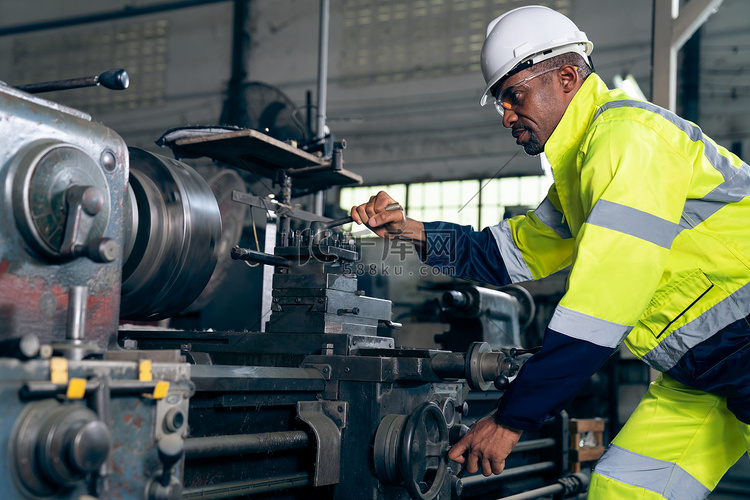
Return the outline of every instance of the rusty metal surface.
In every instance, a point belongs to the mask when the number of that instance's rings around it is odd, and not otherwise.
[[[0,298],[0,339],[15,338],[30,330],[38,332],[42,342],[51,343],[65,339],[69,287],[76,285],[88,285],[87,338],[102,348],[108,346],[116,331],[119,315],[119,297],[122,260],[122,251],[108,264],[97,263],[82,257],[56,262],[34,250],[33,245],[19,231],[17,214],[24,209],[13,198],[12,188],[21,170],[34,168],[29,151],[43,143],[74,148],[90,160],[84,168],[95,169],[90,175],[102,180],[110,207],[101,235],[114,241],[122,249],[124,239],[123,208],[128,176],[128,156],[125,144],[116,133],[100,124],[91,121],[85,114],[0,86],[0,179],[5,187],[0,193]],[[50,202],[60,193],[33,193],[38,204],[48,203],[50,213],[59,209]],[[116,159],[114,166],[101,160],[107,151]]]

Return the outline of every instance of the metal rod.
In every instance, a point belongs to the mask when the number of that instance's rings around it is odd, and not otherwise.
[[[23,399],[34,399],[52,397],[63,394],[67,391],[67,384],[56,384],[51,382],[31,381],[23,385],[19,393]],[[108,382],[108,392],[112,395],[126,395],[130,394],[135,395],[153,392],[158,381],[119,380],[112,380]],[[88,395],[100,389],[102,382],[96,379],[89,379],[85,385],[85,394]]]
[[[85,331],[85,327],[87,306],[88,290],[88,286],[71,286],[69,293],[69,299],[67,317],[67,338],[71,340],[78,341],[83,340]]]
[[[129,87],[129,76],[125,69],[113,69],[104,72],[98,75],[46,82],[34,83],[15,87],[25,92],[33,94],[63,90],[97,86],[101,86],[113,90],[123,90]]]
[[[318,81],[317,118],[317,130],[316,139],[321,142],[325,141],[326,131],[327,74],[328,52],[329,22],[330,18],[329,5],[329,0],[321,0],[320,5],[319,52]],[[324,210],[324,191],[320,190],[314,196],[314,201],[313,212],[318,215],[322,215]],[[323,150],[325,155],[326,148],[324,146]]]
[[[197,488],[190,488],[183,491],[181,499],[185,500],[194,499],[206,500],[210,499],[233,498],[244,495],[249,495],[281,490],[312,485],[312,480],[309,474],[305,473],[299,473],[290,475],[264,479],[233,482]]]
[[[247,49],[249,45],[250,35],[247,26],[249,15],[249,0],[234,0],[231,71],[228,87],[228,93],[226,103],[226,123],[239,126],[246,126],[247,116],[247,103],[244,90],[244,83],[247,77]]]
[[[268,265],[285,267],[289,267],[289,263],[285,258],[274,255],[243,248],[235,247],[230,250],[230,255],[233,260],[239,260],[262,263]]]
[[[319,49],[318,84],[317,109],[317,139],[322,139],[325,137],[326,115],[327,87],[328,40],[329,32],[329,0],[320,0],[320,7]]]
[[[528,500],[537,499],[544,496],[556,494],[564,491],[564,486],[558,483],[552,485],[516,494],[498,499],[499,500]]]
[[[464,495],[466,495],[466,490],[477,486],[498,481],[502,481],[508,479],[524,475],[531,474],[553,469],[557,466],[554,461],[546,461],[517,467],[504,470],[501,474],[487,477],[479,475],[466,477],[462,479],[464,490]]]
[[[305,431],[288,431],[284,432],[278,432],[238,435],[188,438],[185,442],[185,455],[186,459],[237,455],[242,454],[275,452],[276,451],[302,449],[309,447],[312,442],[310,437]]]
[[[549,495],[555,495],[555,498],[564,498],[587,490],[589,483],[589,476],[583,473],[577,473],[559,478],[556,483],[546,486],[520,493],[498,499],[499,500],[530,500],[543,497],[547,499]]]
[[[516,453],[529,451],[534,450],[547,448],[555,446],[556,442],[554,438],[544,438],[540,439],[530,440],[520,442],[514,447],[511,453]]]
[[[21,337],[13,338],[0,341],[0,357],[8,356],[26,360],[34,358],[39,354],[41,345],[39,338],[34,333],[24,333]]]

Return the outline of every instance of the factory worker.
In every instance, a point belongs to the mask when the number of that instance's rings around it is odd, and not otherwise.
[[[459,276],[499,285],[542,278],[569,266],[568,286],[547,327],[542,349],[527,362],[501,398],[495,411],[481,420],[450,450],[449,458],[465,465],[469,472],[501,473],[506,458],[524,430],[538,429],[544,421],[561,411],[622,342],[640,359],[661,373],[594,468],[588,499],[657,499],[686,500],[706,498],[729,467],[750,447],[750,166],[705,135],[698,126],[650,103],[633,99],[619,90],[609,90],[591,66],[592,44],[570,19],[546,7],[528,6],[510,11],[489,23],[480,61],[487,86],[480,102],[494,105],[518,144],[530,155],[546,154],[556,181],[537,209],[480,231],[444,222],[420,222],[383,208],[395,201],[383,191],[350,212],[355,222],[367,224],[378,236],[413,240],[426,263]]]

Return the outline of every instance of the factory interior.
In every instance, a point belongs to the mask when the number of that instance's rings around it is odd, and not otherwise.
[[[516,8],[538,4],[566,15],[593,43],[593,69],[606,85],[678,114],[737,157],[750,159],[750,1],[740,0],[3,0],[0,4],[0,297],[0,499],[153,500],[193,499],[470,500],[585,499],[594,467],[658,374],[621,343],[561,412],[523,435],[498,475],[469,472],[447,454],[483,416],[490,414],[523,365],[535,356],[569,283],[569,266],[541,279],[499,284],[449,275],[424,263],[423,249],[404,239],[385,239],[349,219],[351,209],[384,190],[410,220],[452,222],[478,231],[534,210],[544,202],[554,181],[547,157],[526,155],[492,105],[479,105],[484,87],[480,57],[489,22]],[[750,461],[746,452],[707,493],[710,500],[750,500]],[[568,367],[586,361],[567,358]]]

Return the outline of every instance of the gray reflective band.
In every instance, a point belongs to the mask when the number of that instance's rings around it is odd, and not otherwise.
[[[682,215],[680,225],[684,229],[691,229],[699,225],[720,209],[726,206],[727,202],[709,201],[702,199],[688,199],[685,204]]]
[[[606,200],[600,198],[595,205],[586,221],[587,223],[610,229],[642,239],[668,249],[671,247],[672,242],[680,230],[679,225],[643,211]]]
[[[546,197],[534,212],[538,219],[545,225],[554,231],[561,239],[568,239],[572,237],[568,224],[564,222],[562,212],[558,211],[548,197]]]
[[[720,154],[716,145],[705,137],[701,129],[697,126],[664,109],[647,102],[630,100],[606,102],[598,111],[594,119],[609,109],[624,107],[633,107],[653,112],[665,118],[686,134],[691,140],[703,142],[704,148],[704,154],[709,163],[723,176],[724,181],[701,199],[693,200],[687,200],[682,216],[681,227],[689,229],[698,225],[707,219],[726,204],[739,201],[750,194],[750,166],[744,162],[739,168],[733,166],[730,159]]]
[[[688,228],[695,227],[706,220],[717,211],[729,203],[738,202],[750,194],[750,166],[744,162],[740,168],[733,177],[719,185],[701,199],[697,199],[687,200],[683,210],[681,226]]]
[[[640,359],[658,371],[665,372],[674,367],[682,356],[691,349],[728,325],[750,315],[750,284],[747,284],[686,325],[677,329],[670,334],[657,346]]]
[[[510,231],[510,227],[507,221],[503,221],[498,225],[491,227],[490,231],[496,241],[499,250],[502,257],[510,278],[513,283],[528,281],[533,279],[532,275],[526,263],[523,259],[522,255],[515,242]]]
[[[672,462],[661,460],[635,453],[615,445],[610,445],[595,466],[594,473],[607,477],[616,481],[651,491],[663,496],[666,500],[702,500],[708,497],[710,490],[678,465]]]
[[[601,347],[616,348],[633,328],[631,326],[623,325],[594,317],[558,305],[549,324],[549,328],[572,338],[588,341]]]

